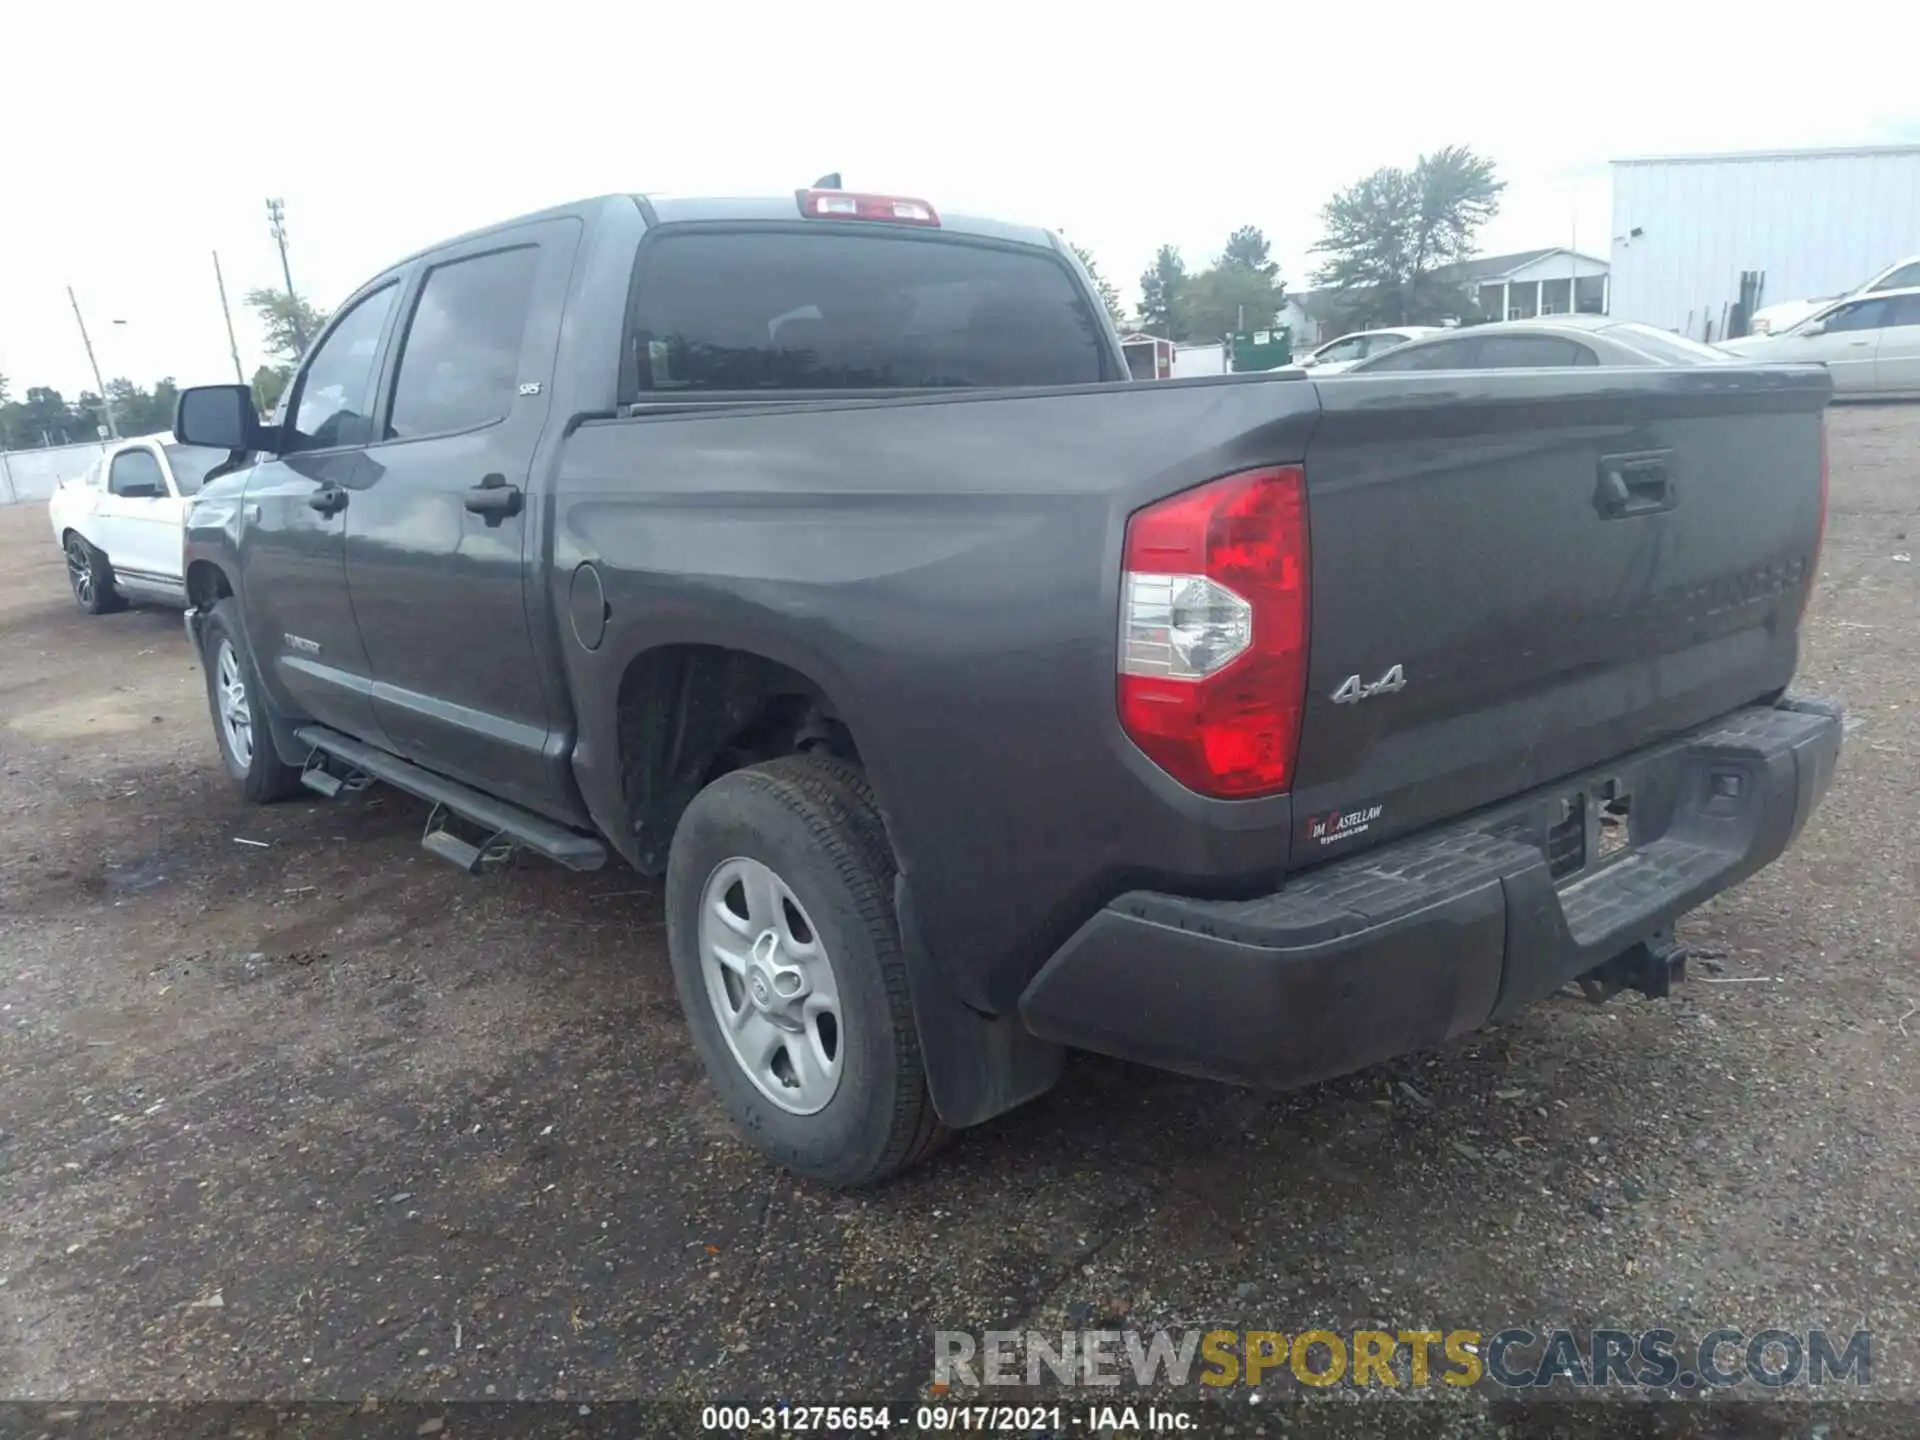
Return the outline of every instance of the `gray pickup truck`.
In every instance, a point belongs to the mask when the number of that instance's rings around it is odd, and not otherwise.
[[[1049,232],[941,214],[917,200],[811,189],[766,200],[597,199],[508,222],[405,259],[360,288],[312,345],[271,424],[234,385],[189,390],[178,403],[179,438],[232,453],[189,515],[184,567],[221,755],[250,800],[394,785],[430,803],[424,845],[474,872],[520,849],[584,870],[617,857],[663,880],[670,958],[695,1045],[747,1139],[796,1172],[838,1185],[876,1181],[925,1155],[945,1136],[1045,1092],[1074,1046],[1241,1084],[1294,1087],[1455,1037],[1567,984],[1662,995],[1684,966],[1674,919],[1780,855],[1824,795],[1842,743],[1838,708],[1788,694],[1825,521],[1824,370],[1697,362],[1311,380],[1298,372],[1134,384],[1084,270]]]

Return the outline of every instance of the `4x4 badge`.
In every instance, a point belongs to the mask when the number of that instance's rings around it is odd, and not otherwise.
[[[1333,693],[1331,698],[1335,704],[1351,704],[1376,695],[1398,692],[1405,687],[1406,682],[1402,665],[1397,663],[1392,666],[1377,680],[1369,684],[1364,682],[1359,674],[1350,675]]]

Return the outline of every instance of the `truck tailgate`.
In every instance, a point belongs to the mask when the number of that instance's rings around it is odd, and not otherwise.
[[[1293,866],[1311,865],[1575,772],[1784,688],[1795,670],[1798,619],[1812,582],[1824,512],[1823,410],[1832,394],[1826,372],[1814,369],[1576,371],[1348,377],[1319,384],[1323,412],[1306,458],[1312,552],[1311,649],[1294,802]]]

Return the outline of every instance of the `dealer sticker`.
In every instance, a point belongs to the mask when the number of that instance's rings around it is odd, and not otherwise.
[[[1321,846],[1333,845],[1364,833],[1382,816],[1384,806],[1380,804],[1374,804],[1347,811],[1336,810],[1306,815],[1308,838]]]

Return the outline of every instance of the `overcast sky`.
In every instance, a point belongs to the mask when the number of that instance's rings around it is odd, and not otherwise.
[[[195,383],[232,378],[210,255],[220,251],[248,374],[265,356],[241,294],[281,279],[263,208],[269,194],[285,199],[295,287],[327,307],[401,254],[462,230],[560,201],[606,192],[781,193],[838,168],[849,187],[923,195],[941,207],[1049,225],[1087,246],[1130,301],[1157,244],[1170,240],[1199,266],[1239,223],[1264,227],[1291,287],[1309,285],[1318,209],[1333,191],[1373,169],[1455,142],[1492,156],[1509,185],[1502,215],[1482,236],[1486,252],[1566,244],[1607,255],[1610,158],[1640,154],[1920,140],[1920,6],[1885,4],[1738,10],[1687,4],[1393,6],[952,4],[601,5],[197,4],[89,9],[83,22],[53,5],[15,5],[5,19],[0,124],[12,157],[0,220],[0,374],[74,394],[92,384],[64,287],[77,290],[105,375]]]

